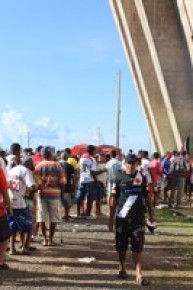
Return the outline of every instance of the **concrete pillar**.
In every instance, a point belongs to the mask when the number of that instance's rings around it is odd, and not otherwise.
[[[140,100],[155,147],[163,154],[166,150],[180,149],[184,140],[188,137],[192,135],[193,128],[193,76],[191,56],[193,55],[191,52],[192,47],[190,42],[191,34],[191,29],[190,24],[193,18],[192,12],[193,8],[188,8],[189,13],[192,15],[191,20],[187,23],[189,15],[183,12],[182,2],[188,2],[188,0],[178,0],[174,1],[162,0],[109,0],[110,4],[118,29],[128,62],[130,66],[135,82]],[[184,19],[182,20],[182,14]]]

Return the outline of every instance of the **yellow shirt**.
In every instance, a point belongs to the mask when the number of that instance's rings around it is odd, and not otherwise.
[[[75,168],[73,169],[78,169],[79,165],[78,167],[78,163],[76,159],[72,157],[69,157],[67,161],[67,163],[73,166]]]

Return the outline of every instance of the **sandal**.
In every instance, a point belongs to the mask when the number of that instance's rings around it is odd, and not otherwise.
[[[5,263],[4,263],[0,265],[0,270],[8,270],[9,268],[9,266]]]
[[[150,281],[144,278],[141,277],[136,279],[136,283],[141,286],[149,286],[151,284]]]
[[[125,270],[121,270],[120,272],[119,270],[118,278],[121,279],[127,279],[128,277],[128,276]]]

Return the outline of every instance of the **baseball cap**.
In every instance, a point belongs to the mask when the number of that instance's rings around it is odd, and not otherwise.
[[[134,163],[138,160],[136,155],[134,154],[128,154],[125,158],[125,163]]]

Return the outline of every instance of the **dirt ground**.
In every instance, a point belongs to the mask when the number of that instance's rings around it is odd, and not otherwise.
[[[117,278],[118,268],[117,254],[114,248],[114,234],[107,231],[107,217],[103,216],[96,219],[76,219],[75,217],[71,223],[63,223],[63,243],[61,243],[61,233],[59,224],[55,241],[57,245],[53,247],[43,247],[41,244],[41,235],[33,245],[38,248],[29,256],[9,256],[7,260],[11,270],[0,272],[0,289],[107,289],[137,289],[140,287],[135,284],[135,273],[130,251],[128,253],[127,264],[129,279],[122,281]],[[182,228],[172,220],[159,222],[159,231],[154,235],[146,233],[146,244],[143,256],[144,272],[144,276],[151,280],[152,285],[145,289],[193,289],[193,274],[192,270],[193,266],[193,235],[191,223]],[[91,258],[89,264],[79,260],[86,257]]]

